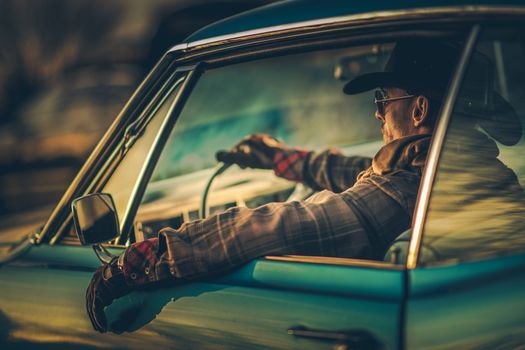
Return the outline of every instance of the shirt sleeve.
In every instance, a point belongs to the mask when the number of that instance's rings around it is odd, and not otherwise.
[[[342,192],[354,185],[357,179],[358,174],[370,167],[372,163],[372,159],[368,157],[354,156],[345,156],[333,148],[320,152],[312,152],[306,160],[303,172],[303,182],[316,190],[321,190],[325,189],[338,193]]]
[[[322,191],[302,202],[271,203],[254,209],[236,207],[206,219],[183,224],[179,229],[165,228],[159,234],[158,241],[153,244],[141,242],[133,245],[125,251],[124,264],[132,257],[138,258],[140,262],[134,262],[135,269],[124,269],[128,283],[137,285],[171,278],[182,279],[192,279],[226,272],[238,267],[256,258],[268,255],[281,255],[290,254],[380,259],[392,241],[410,226],[410,216],[402,206],[379,188],[373,184],[360,181],[357,185],[341,193]],[[146,245],[140,249],[138,255],[135,246]],[[141,253],[147,257],[140,258]],[[154,253],[151,247],[156,247]]]
[[[358,174],[371,166],[372,159],[367,157],[354,156],[350,157],[342,155],[340,152],[333,148],[320,152],[308,152],[300,149],[290,148],[277,151],[274,156],[274,171],[277,176],[293,181],[302,182],[315,190],[327,190],[338,193],[343,191],[353,186],[356,181]]]

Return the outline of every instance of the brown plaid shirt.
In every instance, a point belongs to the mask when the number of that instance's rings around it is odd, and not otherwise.
[[[410,227],[412,214],[420,180],[420,171],[397,171],[390,174],[362,176],[357,180],[358,174],[372,165],[372,159],[361,157],[346,157],[332,149],[318,153],[289,149],[280,154],[276,154],[274,170],[277,175],[305,183],[319,192],[304,201],[270,203],[254,209],[235,207],[203,220],[184,223],[179,229],[167,228],[160,231],[158,238],[136,243],[126,249],[122,257],[124,272],[128,284],[137,285],[173,278],[195,278],[228,271],[261,256],[289,254],[381,259],[391,243],[398,235]]]

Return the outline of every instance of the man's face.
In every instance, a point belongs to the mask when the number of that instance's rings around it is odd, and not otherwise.
[[[382,115],[379,111],[375,111],[375,117],[382,122],[381,128],[385,144],[402,137],[411,135],[416,133],[414,124],[411,119],[413,99],[409,98],[385,102],[385,103]],[[381,88],[386,91],[388,98],[400,97],[408,95],[406,91],[398,88]]]

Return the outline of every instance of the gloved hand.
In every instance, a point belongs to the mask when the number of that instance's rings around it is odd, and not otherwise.
[[[274,165],[274,158],[276,151],[287,148],[286,145],[272,136],[267,134],[252,134],[241,141],[229,151],[220,150],[216,154],[216,159],[221,162],[239,165],[242,168],[272,169]]]
[[[100,267],[96,270],[86,291],[86,309],[94,329],[101,333],[107,332],[107,320],[104,312],[104,308],[112,303],[113,300],[129,293],[132,289],[126,284],[123,273],[119,267],[117,261],[118,258],[114,258],[111,262]]]

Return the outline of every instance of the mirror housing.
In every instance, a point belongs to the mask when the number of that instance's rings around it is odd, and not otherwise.
[[[120,228],[115,205],[111,195],[107,193],[94,193],[75,199],[72,203],[72,207],[75,229],[82,245],[95,245],[112,240],[120,235]]]

